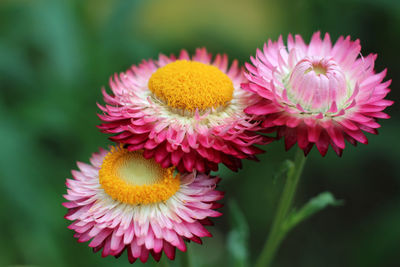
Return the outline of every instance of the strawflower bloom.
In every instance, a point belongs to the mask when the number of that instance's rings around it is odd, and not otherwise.
[[[222,206],[217,201],[223,197],[223,193],[215,190],[218,178],[199,173],[176,174],[174,167],[164,169],[152,159],[145,159],[139,151],[129,151],[121,146],[117,146],[108,151],[103,149],[93,154],[89,164],[78,162],[79,171],[72,171],[73,179],[67,179],[66,185],[69,189],[64,197],[69,201],[62,204],[69,210],[65,218],[73,222],[68,228],[75,230],[75,236],[79,242],[86,242],[90,240],[89,246],[96,252],[102,250],[102,257],[110,255],[118,257],[126,250],[131,264],[139,258],[142,262],[146,262],[150,253],[158,262],[163,251],[169,259],[174,259],[176,247],[182,251],[186,250],[185,242],[190,240],[201,244],[201,237],[212,236],[203,226],[212,224],[209,217],[217,217],[222,214],[214,210]]]
[[[388,106],[392,105],[393,101],[383,99],[389,92],[390,81],[383,82],[387,70],[375,74],[374,65],[376,54],[371,54],[365,57],[360,56],[361,47],[359,41],[351,41],[349,36],[345,38],[340,37],[333,47],[328,33],[322,41],[318,31],[312,37],[310,44],[306,45],[301,37],[289,35],[287,47],[283,43],[281,36],[277,42],[268,41],[263,47],[263,51],[257,50],[256,57],[251,57],[252,64],[246,64],[248,82],[241,87],[259,96],[259,102],[245,110],[249,114],[262,116],[264,132],[272,132],[276,131],[279,138],[284,137],[286,150],[290,148],[297,142],[306,155],[314,144],[324,157],[330,145],[339,156],[345,147],[345,140],[356,146],[357,142],[367,144],[367,139],[363,132],[377,134],[377,130],[380,126],[376,120],[390,118],[382,111]]]
[[[143,150],[145,158],[153,158],[164,167],[176,166],[180,172],[196,170],[202,172],[218,169],[218,164],[222,163],[231,169],[236,171],[241,165],[241,159],[256,159],[255,155],[263,152],[254,144],[266,144],[272,139],[255,134],[259,127],[259,122],[253,120],[253,116],[244,113],[245,108],[255,103],[251,94],[240,88],[240,84],[246,81],[236,59],[228,69],[228,60],[226,55],[217,55],[213,61],[212,56],[204,49],[197,49],[192,59],[185,50],[181,50],[180,57],[160,55],[157,61],[152,60],[144,61],[137,66],[133,66],[125,73],[115,74],[114,79],[110,79],[111,96],[103,89],[104,100],[108,105],[98,107],[104,112],[98,115],[103,122],[99,127],[104,133],[116,134],[109,139],[116,142],[127,144],[127,149],[131,151]]]

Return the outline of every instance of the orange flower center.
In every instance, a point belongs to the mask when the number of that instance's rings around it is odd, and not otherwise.
[[[197,109],[201,111],[226,105],[232,100],[234,88],[232,81],[226,74],[214,66],[194,61],[181,60],[177,60],[162,67],[153,73],[148,83],[149,90],[159,99],[163,101],[170,107],[185,110],[194,111]]]
[[[174,167],[164,169],[152,159],[145,159],[140,151],[131,152],[121,146],[119,147],[112,147],[111,151],[104,158],[99,174],[99,182],[106,193],[114,199],[124,203],[136,205],[141,204],[148,204],[162,202],[167,200],[176,193],[180,186],[180,179],[179,174],[174,177]]]

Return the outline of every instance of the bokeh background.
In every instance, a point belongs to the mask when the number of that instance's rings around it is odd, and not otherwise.
[[[87,161],[92,152],[110,143],[95,127],[98,123],[96,102],[102,103],[100,89],[107,84],[112,73],[123,71],[144,59],[155,58],[160,53],[178,53],[181,47],[193,52],[195,47],[204,46],[214,53],[225,53],[243,63],[269,38],[276,40],[280,34],[299,33],[308,41],[314,31],[329,32],[335,41],[340,35],[350,35],[361,40],[362,54],[379,53],[375,68],[380,71],[388,67],[388,79],[393,79],[389,99],[399,100],[399,86],[400,0],[340,0],[336,1],[314,0],[306,1],[272,0],[220,1],[210,0],[194,1],[176,0],[118,1],[82,0],[0,0],[0,7],[0,237],[0,266],[28,265],[39,266],[129,266],[125,253],[120,259],[103,258],[75,240],[63,217],[66,211],[61,205],[66,188],[64,183],[76,161]],[[337,198],[345,200],[345,206],[328,208],[297,227],[284,242],[276,258],[276,266],[399,266],[400,222],[400,111],[396,104],[387,110],[393,119],[381,121],[382,127],[378,136],[369,135],[370,145],[348,146],[342,158],[337,158],[331,150],[323,159],[314,148],[309,157],[296,199],[297,207],[322,191],[331,191]],[[220,174],[224,178],[220,188],[226,192],[224,216],[215,220],[217,225],[211,229],[215,237],[206,239],[204,246],[190,245],[190,253],[195,266],[233,266],[234,258],[242,258],[251,266],[259,253],[266,237],[282,186],[283,178],[273,178],[282,161],[293,156],[293,151],[284,153],[283,142],[268,145],[268,152],[260,157],[261,163],[246,162],[242,171],[234,173],[222,168]],[[228,209],[233,204],[244,213],[244,218]],[[183,266],[179,254],[174,266]],[[242,242],[248,244],[248,254],[243,249]]]

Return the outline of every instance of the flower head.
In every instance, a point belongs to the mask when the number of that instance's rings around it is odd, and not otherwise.
[[[127,144],[127,149],[131,151],[143,150],[145,158],[153,158],[164,167],[175,166],[182,172],[186,171],[190,172],[194,169],[203,172],[217,169],[220,162],[232,169],[236,170],[241,167],[241,159],[247,158],[255,159],[255,155],[262,152],[255,144],[266,144],[272,139],[255,134],[259,127],[259,122],[253,120],[253,116],[243,113],[245,108],[255,103],[251,94],[240,88],[240,84],[246,80],[236,60],[228,69],[228,60],[226,55],[217,55],[213,61],[210,54],[204,49],[198,49],[192,59],[184,49],[178,57],[161,55],[157,61],[144,61],[138,66],[133,66],[125,73],[114,76],[114,80],[109,80],[113,95],[109,95],[103,89],[104,99],[108,105],[98,107],[105,113],[98,115],[104,121],[99,127],[104,133],[117,134],[109,138],[116,142]]]
[[[333,47],[328,33],[321,41],[320,32],[315,32],[309,45],[305,44],[301,37],[289,35],[287,48],[283,42],[281,36],[277,42],[268,41],[264,46],[263,51],[257,49],[256,58],[251,57],[252,65],[246,63],[248,83],[242,84],[242,88],[258,95],[260,100],[254,105],[244,110],[249,114],[261,116],[263,121],[262,125],[266,132],[277,131],[278,137],[284,137],[286,149],[290,148],[297,142],[299,147],[307,154],[315,143],[321,155],[325,155],[330,144],[339,156],[345,147],[345,139],[355,146],[357,142],[367,144],[367,139],[363,132],[377,134],[377,130],[380,126],[377,122],[377,118],[390,118],[382,111],[388,106],[392,105],[392,101],[383,99],[389,92],[390,81],[382,82],[386,74],[386,70],[376,74],[373,67],[377,55],[371,54],[366,57],[359,56],[361,48],[359,40],[351,41],[349,36],[345,38],[340,37]]]
[[[134,262],[138,257],[142,262],[146,262],[150,253],[158,262],[163,251],[170,260],[175,258],[175,247],[182,251],[186,250],[185,241],[191,240],[201,244],[201,237],[212,236],[203,226],[212,224],[208,217],[217,217],[222,214],[214,210],[220,206],[216,201],[222,199],[223,193],[215,190],[219,179],[201,173],[181,174],[174,174],[174,167],[164,169],[152,159],[146,159],[137,151],[132,152],[120,146],[114,147],[109,151],[101,149],[99,153],[94,153],[91,159],[91,164],[78,163],[79,171],[72,171],[73,179],[67,179],[67,193],[64,197],[69,201],[62,204],[69,210],[65,218],[74,222],[68,227],[76,232],[74,236],[81,242],[92,241],[88,244],[95,252],[102,250],[102,257],[110,255],[118,257],[127,249],[129,262]]]

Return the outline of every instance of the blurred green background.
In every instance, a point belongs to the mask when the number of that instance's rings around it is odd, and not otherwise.
[[[144,59],[156,58],[159,53],[178,53],[181,47],[193,52],[195,47],[204,46],[214,53],[225,53],[243,63],[269,38],[276,40],[279,34],[300,33],[308,41],[314,31],[329,32],[335,41],[341,34],[361,39],[363,56],[373,52],[380,54],[375,65],[378,72],[388,67],[388,77],[394,80],[389,98],[399,101],[399,86],[400,0],[347,0],[329,1],[321,0],[301,1],[277,0],[217,1],[213,0],[191,1],[180,0],[164,1],[119,1],[0,0],[0,137],[2,141],[0,152],[0,266],[19,265],[52,266],[129,266],[126,255],[116,260],[110,257],[102,259],[100,254],[93,254],[86,244],[77,243],[63,218],[66,211],[61,205],[66,188],[64,183],[76,161],[87,161],[92,152],[110,143],[97,129],[96,102],[102,102],[100,90],[114,72],[121,72]],[[330,190],[337,198],[345,200],[345,206],[326,209],[297,227],[284,242],[276,258],[276,266],[399,266],[400,222],[400,118],[399,110],[395,105],[387,110],[393,119],[381,121],[382,127],[378,136],[369,136],[370,144],[356,147],[347,147],[342,158],[337,158],[331,150],[323,159],[314,148],[308,160],[296,199],[297,207],[322,191]],[[224,169],[219,172],[224,179],[220,188],[226,192],[225,205],[234,199],[245,216],[249,230],[248,243],[249,247],[248,262],[254,262],[266,237],[282,186],[282,179],[274,179],[274,175],[283,160],[293,156],[293,151],[284,152],[282,141],[267,146],[268,152],[260,157],[262,162],[245,162],[244,169],[237,174]],[[204,246],[190,245],[192,260],[199,266],[234,266],[232,258],[244,256],[239,241],[247,232],[242,219],[235,218],[226,205],[222,210],[226,215],[215,220],[216,226],[210,229],[215,238],[207,238]],[[236,224],[235,233],[229,232]],[[178,264],[182,255],[178,253]]]

